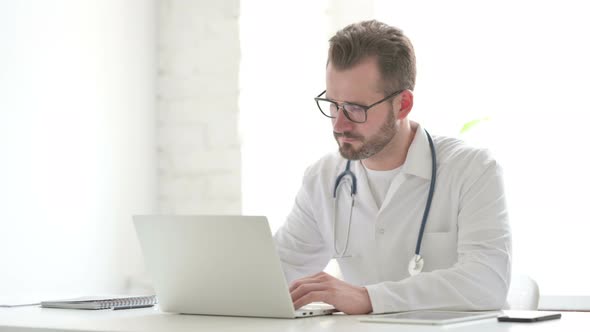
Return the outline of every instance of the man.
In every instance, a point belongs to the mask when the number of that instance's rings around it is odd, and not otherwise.
[[[296,309],[311,302],[323,301],[348,314],[360,314],[429,309],[470,310],[493,310],[503,307],[509,286],[511,265],[511,239],[500,168],[487,151],[469,147],[457,139],[433,136],[434,156],[431,149],[427,132],[418,124],[408,119],[413,105],[413,92],[416,72],[414,51],[409,39],[398,29],[376,21],[367,21],[345,27],[331,38],[326,73],[326,91],[315,99],[323,114],[332,118],[333,132],[339,147],[339,154],[327,155],[309,168],[306,172],[292,212],[274,237]],[[336,258],[342,272],[344,281],[322,272],[331,258]],[[425,211],[433,175],[432,160],[436,160],[434,189],[429,214]],[[421,241],[418,240],[424,214],[428,215]],[[345,170],[350,159],[349,167],[356,180],[347,172],[337,184],[337,179]],[[356,190],[355,201],[351,200],[354,186]],[[443,105],[439,111],[453,111]],[[414,255],[419,242],[419,257]]]

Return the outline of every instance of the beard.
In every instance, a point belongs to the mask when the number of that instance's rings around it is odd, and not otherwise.
[[[334,137],[339,145],[339,151],[342,157],[349,160],[359,160],[366,159],[380,152],[395,136],[397,132],[395,125],[395,118],[392,110],[390,112],[387,121],[380,127],[377,133],[370,137],[366,138],[364,136],[352,133],[353,132],[334,133]],[[356,148],[350,143],[344,143],[340,144],[337,137],[341,137],[357,139],[361,143],[360,147]]]

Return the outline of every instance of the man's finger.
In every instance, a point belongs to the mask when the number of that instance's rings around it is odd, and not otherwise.
[[[296,310],[300,308],[305,305],[309,304],[313,302],[323,302],[330,303],[327,301],[328,295],[328,293],[324,291],[313,291],[308,293],[293,303]]]
[[[303,284],[298,287],[292,291],[290,293],[293,302],[297,301],[298,300],[302,297],[311,292],[317,291],[321,291],[326,289],[326,285],[323,283],[309,283],[307,284]]]
[[[321,282],[325,277],[324,277],[326,274],[322,272],[310,276],[301,278],[294,281],[293,281],[289,287],[289,291],[291,292],[297,288],[298,287],[304,284],[315,283]]]

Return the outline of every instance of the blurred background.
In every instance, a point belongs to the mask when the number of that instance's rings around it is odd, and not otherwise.
[[[542,295],[590,295],[590,269],[583,261],[590,250],[588,213],[584,211],[590,182],[586,129],[589,111],[590,45],[586,42],[590,24],[586,2],[572,0],[536,1],[515,0],[471,1],[316,0],[312,1],[229,0],[217,1],[189,0],[0,0],[0,297],[27,294],[142,293],[150,288],[131,221],[133,214],[243,214],[268,216],[273,232],[282,224],[292,205],[306,167],[326,153],[336,150],[329,120],[319,113],[312,98],[325,89],[324,77],[328,40],[337,30],[353,22],[374,18],[403,29],[414,43],[419,68],[412,117],[434,134],[454,136],[491,150],[503,166],[514,238],[514,270],[532,276],[539,283]]]

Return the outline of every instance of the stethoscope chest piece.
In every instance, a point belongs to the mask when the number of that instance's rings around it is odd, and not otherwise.
[[[419,274],[422,270],[424,265],[424,261],[422,257],[421,256],[416,254],[412,258],[409,263],[408,270],[410,275],[413,276]]]

